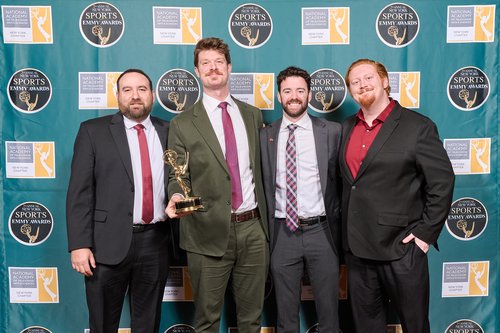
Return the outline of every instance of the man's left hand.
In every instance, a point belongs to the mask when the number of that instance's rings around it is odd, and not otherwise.
[[[420,249],[425,253],[427,253],[429,249],[429,244],[422,240],[416,237],[412,234],[411,234],[404,238],[402,242],[405,244],[406,244],[412,241],[413,240]]]

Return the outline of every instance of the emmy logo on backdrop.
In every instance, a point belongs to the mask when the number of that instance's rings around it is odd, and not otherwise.
[[[32,231],[31,225],[27,224],[23,224],[20,229],[21,233],[27,236],[29,240],[29,243],[35,243],[38,238],[39,234],[40,228],[38,227],[35,235],[31,235],[31,231]]]
[[[466,108],[469,109],[473,107],[476,101],[477,95],[477,90],[475,93],[474,98],[473,100],[469,100],[469,92],[467,89],[464,89],[460,90],[458,95],[460,99],[464,101],[466,104]]]
[[[38,8],[34,8],[33,10],[32,8],[32,13],[37,22],[37,26],[40,32],[44,37],[46,40],[46,42],[49,42],[51,36],[50,35],[43,27],[47,19],[48,15],[48,11],[46,8],[45,14],[44,16],[40,16],[39,10]]]
[[[27,111],[33,111],[35,108],[38,102],[38,94],[36,94],[35,100],[32,104],[30,101],[30,97],[31,99],[30,93],[26,91],[22,91],[19,95],[19,99],[27,105]]]
[[[242,36],[246,38],[249,42],[248,46],[253,46],[257,43],[259,36],[259,29],[257,29],[257,32],[255,37],[253,38],[251,37],[252,33],[252,29],[249,27],[243,27],[240,32]]]
[[[106,45],[110,38],[111,34],[111,28],[109,28],[107,37],[102,35],[103,31],[103,27],[99,25],[96,25],[92,27],[92,34],[98,37],[100,42],[100,45]]]
[[[323,105],[323,111],[328,111],[333,102],[333,94],[331,95],[329,103],[324,101],[327,99],[326,93],[322,91],[318,91],[315,95],[315,99]]]
[[[388,29],[388,34],[394,38],[396,42],[395,46],[396,45],[401,45],[403,42],[406,36],[406,28],[404,28],[403,36],[402,37],[398,37],[399,29],[395,26],[390,26]]]
[[[180,102],[179,101],[179,93],[174,91],[175,92],[170,92],[168,95],[168,99],[176,105],[176,110],[179,111],[183,111],[184,108],[186,103],[187,97],[187,95],[184,95],[184,99],[182,103]]]
[[[199,209],[204,208],[201,202],[201,197],[190,197],[190,193],[191,189],[187,186],[182,177],[186,172],[188,166],[189,158],[189,154],[187,151],[185,154],[185,159],[184,164],[177,164],[178,156],[176,151],[168,149],[164,153],[163,158],[165,163],[172,167],[175,173],[175,177],[178,184],[181,188],[184,193],[184,198],[180,201],[175,203],[176,209],[176,213],[195,211]]]
[[[271,82],[271,78],[269,75],[267,82],[268,83],[263,83],[262,80],[263,79],[262,75],[257,75],[256,77],[256,81],[259,86],[259,91],[260,95],[265,103],[266,103],[267,108],[270,108],[272,104],[272,102],[265,94],[269,87]]]
[[[51,270],[52,273],[50,277],[46,277],[45,275],[46,273],[45,269],[41,269],[37,271],[40,278],[41,278],[43,282],[43,286],[45,290],[52,300],[52,302],[55,302],[56,300],[57,294],[53,292],[50,288],[51,283],[52,285],[53,277],[53,271]]]
[[[487,288],[481,283],[481,279],[486,271],[486,264],[472,263],[471,262],[470,267],[470,268],[474,275],[474,280],[476,285],[480,290],[483,295],[485,295]],[[479,269],[479,266],[482,266],[482,270]]]
[[[470,230],[467,230],[467,221],[463,220],[459,220],[456,225],[459,230],[463,231],[465,238],[470,238],[474,230],[475,224],[475,222],[472,223],[472,226]]]

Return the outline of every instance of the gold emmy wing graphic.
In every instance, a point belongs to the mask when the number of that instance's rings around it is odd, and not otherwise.
[[[54,164],[53,143],[34,143],[35,167],[35,176],[38,177],[49,177],[49,178],[54,176],[54,171],[53,166]]]
[[[489,42],[493,41],[494,19],[495,19],[494,12],[495,6],[475,6],[475,36],[476,41],[484,41]]]
[[[182,38],[183,42],[195,44],[201,39],[201,23],[200,25],[201,16],[200,10],[195,8],[189,9],[191,8],[181,8],[182,24]]]
[[[388,29],[388,34],[394,38],[395,40],[395,45],[401,45],[403,42],[406,35],[406,29],[405,27],[403,33],[402,37],[398,37],[399,31],[399,29],[395,26],[390,26]]]
[[[56,269],[50,268],[48,269],[37,269],[39,292],[39,298],[40,302],[51,302],[53,303],[58,302],[57,278],[57,274]]]
[[[488,292],[488,262],[471,262],[470,265],[470,270],[469,275],[470,281],[470,285],[469,296],[486,296]]]
[[[490,147],[488,139],[474,139],[470,141],[471,149],[471,173],[490,173]]]
[[[20,228],[20,232],[28,237],[28,240],[30,244],[31,244],[35,243],[38,238],[39,234],[39,227],[37,227],[37,230],[35,235],[31,235],[32,228],[31,225],[27,224],[23,224]]]
[[[330,110],[330,106],[332,105],[333,101],[333,92],[332,95],[331,94],[330,99],[327,103],[326,101],[327,97],[326,93],[322,91],[318,91],[315,95],[315,99],[323,105],[323,111],[327,111]]]
[[[476,101],[477,97],[477,92],[475,92],[474,98],[471,100],[469,100],[470,94],[468,90],[466,89],[459,90],[458,97],[465,102],[467,110],[473,107]]]
[[[248,46],[254,46],[257,42],[259,37],[259,33],[260,31],[258,28],[257,31],[256,35],[253,39],[251,36],[252,36],[252,29],[249,27],[242,27],[240,31],[241,35],[247,39],[249,43]]]
[[[459,220],[456,225],[459,230],[463,231],[464,235],[464,238],[470,238],[474,230],[475,224],[475,222],[473,222],[470,230],[467,230],[467,221],[463,220]]]
[[[400,89],[401,103],[404,107],[414,108],[418,107],[418,99],[419,95],[418,88],[418,81],[419,83],[418,73],[401,73],[401,84],[400,86],[405,89]]]
[[[118,108],[118,102],[116,97],[117,93],[117,88],[116,83],[118,76],[119,78],[120,73],[106,73],[107,87],[107,107],[110,108]]]
[[[273,89],[273,76],[268,74],[259,74],[255,76],[255,81],[256,85],[254,90],[255,106],[261,109],[273,109],[273,95],[272,97]]]
[[[32,111],[35,109],[38,102],[38,94],[36,94],[34,102],[30,102],[31,97],[30,93],[26,91],[22,91],[19,95],[19,99],[27,105],[27,111]]]
[[[331,8],[330,11],[330,19],[331,23],[330,28],[330,42],[334,44],[346,44],[350,41],[348,39],[349,21],[348,23],[349,18],[348,14],[349,12],[348,8]]]
[[[107,37],[102,35],[102,34],[104,30],[102,26],[98,25],[96,25],[92,27],[92,34],[98,37],[100,42],[100,45],[106,45],[110,38],[111,34],[111,28],[109,28]]]
[[[52,41],[51,20],[49,8],[39,7],[31,7],[32,22],[32,26],[37,27],[33,29],[33,42],[49,43]]]
[[[170,92],[168,95],[168,99],[176,105],[176,111],[183,111],[187,100],[187,96],[185,93],[183,102],[179,102],[179,93],[174,91],[175,92]]]

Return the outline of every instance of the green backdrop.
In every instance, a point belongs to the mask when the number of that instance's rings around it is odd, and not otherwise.
[[[2,24],[0,49],[1,207],[2,224],[0,231],[0,332],[83,332],[88,327],[83,278],[71,269],[66,239],[65,199],[74,139],[80,123],[87,119],[117,112],[112,90],[116,74],[128,68],[141,68],[151,76],[160,100],[154,105],[153,115],[169,120],[197,100],[200,87],[194,76],[193,57],[194,41],[198,36],[223,38],[230,45],[233,68],[231,87],[233,94],[260,107],[267,123],[282,115],[275,91],[275,75],[289,65],[299,66],[314,74],[311,114],[339,122],[358,109],[346,91],[343,77],[349,64],[359,58],[372,58],[385,64],[389,71],[394,98],[435,120],[457,174],[453,208],[439,240],[440,252],[433,249],[429,252],[431,276],[431,332],[500,332],[498,297],[499,217],[498,148],[499,121],[498,102],[499,35],[496,28],[498,1],[410,0],[405,2],[345,0],[335,1],[261,0],[250,3],[225,0],[190,1],[114,0],[105,3],[77,0],[2,0]],[[184,262],[180,258],[169,280],[162,309],[161,332],[190,332],[193,316],[193,307]],[[314,306],[306,281],[303,294],[302,332],[315,332]],[[263,321],[263,332],[272,332],[275,324],[274,297],[270,283]],[[352,322],[345,297],[345,278],[342,274],[341,326],[344,333],[352,332]],[[232,332],[235,323],[232,303],[227,301],[221,331]],[[126,308],[121,322],[122,332],[128,332],[129,319]],[[388,332],[401,332],[394,315]]]

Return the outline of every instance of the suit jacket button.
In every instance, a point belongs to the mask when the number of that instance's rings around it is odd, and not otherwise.
[[[132,186],[131,189],[132,194],[135,190]]]
[[[352,190],[356,190],[356,186],[352,186],[352,188],[351,186]]]
[[[132,217],[134,215],[132,214],[134,213],[130,212],[129,211],[128,216]]]
[[[226,202],[227,205],[231,205],[231,202],[229,201]]]

